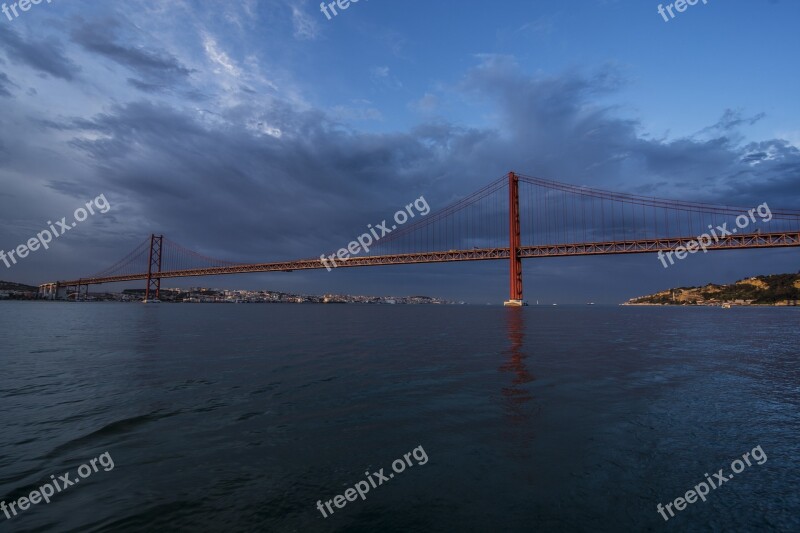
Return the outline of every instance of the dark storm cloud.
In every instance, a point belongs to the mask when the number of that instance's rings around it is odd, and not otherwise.
[[[181,64],[181,62],[167,52],[125,45],[118,43],[119,36],[114,33],[120,33],[122,26],[120,22],[115,20],[104,20],[90,23],[86,22],[82,23],[71,32],[71,40],[87,51],[104,57],[135,72],[141,79],[128,79],[131,85],[146,92],[157,92],[165,90],[172,86],[186,81],[193,71]]]
[[[59,40],[52,38],[41,40],[26,40],[6,24],[0,24],[0,45],[3,49],[8,60],[16,64],[26,65],[34,69],[52,76],[70,81],[74,79],[76,73],[81,69],[65,56],[62,51],[63,47]]]
[[[800,152],[786,142],[776,140],[743,145],[737,128],[754,124],[764,117],[763,112],[747,118],[737,111],[725,110],[719,121],[696,136],[666,141],[643,137],[639,122],[621,116],[619,109],[598,104],[598,97],[614,92],[624,81],[613,66],[605,66],[592,76],[574,73],[545,77],[530,77],[521,72],[510,58],[487,56],[464,79],[460,87],[469,94],[478,95],[501,110],[505,143],[500,149],[519,171],[535,173],[558,180],[637,193],[729,203],[731,196],[742,200],[763,202],[768,193],[790,206],[800,203],[798,193]]]
[[[442,175],[450,157],[443,158],[424,142],[430,134],[363,135],[345,130],[315,111],[299,112],[278,104],[263,117],[273,127],[287,132],[278,138],[260,133],[230,119],[240,116],[236,108],[224,116],[205,122],[202,112],[192,115],[165,105],[143,101],[115,107],[89,120],[80,119],[48,124],[53,128],[76,133],[71,144],[93,158],[104,185],[140,206],[144,215],[158,229],[226,249],[227,254],[256,249],[249,259],[261,259],[278,256],[317,255],[337,240],[337,230],[343,238],[380,215],[431,190],[431,175]],[[457,145],[444,137],[459,137],[443,128],[436,132],[436,142],[449,146]],[[65,192],[80,186],[59,181],[50,186]],[[474,142],[468,137],[457,142],[462,145]]]
[[[95,243],[106,247],[101,257],[82,259],[93,268],[125,255],[143,236],[155,231],[200,252],[230,260],[257,261],[314,256],[337,249],[362,232],[366,224],[382,220],[407,203],[423,194],[435,211],[511,170],[582,185],[685,199],[751,206],[765,201],[790,207],[800,202],[800,152],[785,141],[737,142],[736,128],[749,122],[724,112],[720,127],[701,138],[662,140],[645,137],[638,122],[625,117],[619,109],[597,103],[605,94],[612,94],[623,81],[612,66],[590,75],[573,72],[546,77],[529,77],[508,60],[485,57],[460,81],[451,98],[481,99],[498,119],[496,128],[467,128],[442,120],[426,122],[404,132],[375,134],[352,131],[315,108],[302,110],[277,98],[266,103],[259,94],[244,90],[236,95],[241,104],[230,108],[177,106],[145,99],[116,105],[92,116],[41,120],[35,125],[61,138],[68,133],[75,160],[90,161],[92,171],[49,179],[48,188],[80,199],[104,192],[114,207],[115,231],[91,236]],[[342,291],[358,292],[367,279],[391,288],[392,279],[414,279],[437,294],[466,294],[465,280],[477,275],[503,276],[500,264],[446,265],[447,283],[438,276],[441,270],[410,267],[402,275],[379,269],[335,275]],[[588,285],[604,286],[609,294],[630,289],[629,281],[619,280],[610,286],[603,276],[575,263]],[[564,262],[535,262],[536,279],[554,279]],[[325,291],[333,278],[319,278],[320,286],[304,286],[305,275],[292,278],[295,290]],[[655,260],[646,257],[623,260],[632,271]]]
[[[800,150],[785,140],[773,139],[773,140],[749,143],[741,148],[741,163],[736,166],[736,173],[732,173],[729,183],[728,196],[738,200],[739,205],[745,205],[745,201],[770,200],[770,205],[794,208],[800,204]]]
[[[613,68],[607,67],[590,76],[573,73],[551,76],[531,77],[520,71],[511,58],[494,56],[483,56],[479,65],[469,71],[460,85],[460,89],[483,100],[501,116],[500,133],[503,139],[501,157],[506,161],[504,167],[513,166],[517,171],[532,173],[555,179],[593,184],[608,182],[617,177],[616,169],[620,160],[628,157],[639,141],[636,122],[615,116],[612,109],[593,104],[597,97],[609,93],[620,83],[618,74]]]
[[[463,128],[444,122],[425,123],[406,133],[366,134],[345,129],[317,110],[300,111],[278,100],[254,118],[247,103],[217,115],[144,101],[115,106],[93,118],[50,123],[53,128],[76,131],[71,145],[92,157],[99,175],[97,187],[111,188],[122,194],[153,227],[193,245],[209,246],[223,255],[252,260],[314,255],[333,247],[356,231],[422,194],[439,208],[512,169],[570,182],[630,191],[698,199],[698,191],[712,200],[740,199],[744,205],[770,198],[797,199],[798,151],[787,144],[761,143],[739,147],[727,137],[699,140],[688,138],[668,142],[641,138],[638,123],[618,115],[615,109],[591,104],[596,96],[614,90],[621,81],[611,66],[589,77],[574,73],[540,79],[527,77],[509,62],[487,58],[466,75],[459,89],[467,94],[479,94],[502,112],[502,131]],[[66,193],[79,185],[61,179],[50,186]],[[263,134],[266,125],[281,136]],[[729,130],[736,120],[725,120]]]

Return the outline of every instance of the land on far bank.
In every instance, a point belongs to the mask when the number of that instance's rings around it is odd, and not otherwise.
[[[687,287],[675,288],[659,292],[654,294],[630,299],[621,305],[671,305],[726,306],[730,305],[753,306],[798,306],[800,301],[800,273],[796,274],[780,274],[747,278],[728,285],[709,284],[702,287]]]
[[[429,304],[444,305],[455,303],[439,298],[424,296],[369,296],[326,294],[322,296],[293,294],[266,290],[233,290],[202,288],[177,289],[162,288],[160,292],[160,301],[170,303],[337,303],[341,304],[354,303],[387,304]],[[82,301],[104,301],[137,302],[145,299],[145,289],[127,289],[117,293],[92,291],[87,295],[83,293],[77,298]],[[0,300],[37,300],[38,288],[22,284],[0,281]],[[74,291],[66,295],[66,300],[75,300],[77,296]]]
[[[38,292],[38,287],[31,286],[17,283],[4,281],[0,280],[0,299],[35,299]]]

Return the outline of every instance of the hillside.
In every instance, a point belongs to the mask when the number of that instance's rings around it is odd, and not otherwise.
[[[29,286],[27,285],[4,281],[0,280],[0,291],[9,291],[32,292],[38,292],[38,287]]]
[[[623,305],[721,305],[725,303],[737,305],[776,305],[780,306],[797,305],[800,300],[800,273],[796,274],[782,274],[766,276],[758,276],[738,281],[734,284],[724,285],[711,284],[701,287],[680,287],[629,300]]]

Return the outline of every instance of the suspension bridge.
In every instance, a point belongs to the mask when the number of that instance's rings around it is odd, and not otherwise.
[[[368,252],[335,262],[337,269],[389,265],[501,260],[509,261],[509,306],[523,305],[522,260],[530,258],[645,253],[694,253],[698,251],[698,236],[704,235],[702,251],[790,247],[800,246],[800,210],[772,209],[765,203],[756,209],[682,201],[609,191],[568,184],[510,172],[464,198],[392,231],[374,243]],[[259,263],[239,263],[212,258],[184,247],[161,235],[151,235],[124,258],[102,271],[85,277],[42,284],[39,289],[41,297],[54,299],[70,293],[78,297],[92,285],[143,280],[146,288],[145,301],[158,300],[162,279],[264,272],[286,272],[327,268],[319,258]]]

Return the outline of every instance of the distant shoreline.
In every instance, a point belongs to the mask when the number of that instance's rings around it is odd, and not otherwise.
[[[709,307],[716,307],[720,308],[724,305],[717,303],[710,304],[706,303],[691,304],[685,303],[634,303],[626,302],[618,305],[620,306],[643,307],[677,307],[686,308]],[[754,307],[785,308],[793,308],[800,307],[800,305],[793,305],[784,303],[768,304],[738,304],[730,303],[730,307]]]
[[[800,305],[800,273],[796,274],[780,274],[750,277],[730,284],[716,284],[710,283],[701,287],[682,287],[669,289],[648,295],[630,299],[622,305],[672,306],[741,307],[795,307]]]

